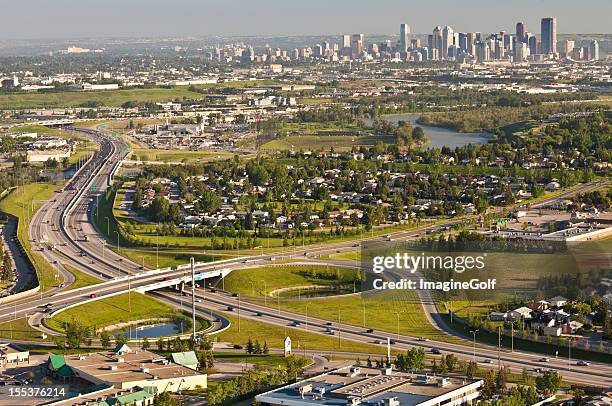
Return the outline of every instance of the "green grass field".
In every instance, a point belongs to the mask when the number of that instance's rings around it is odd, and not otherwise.
[[[62,264],[66,269],[75,276],[75,280],[73,284],[69,285],[66,290],[72,290],[80,288],[97,284],[102,282],[102,280],[90,275],[75,268],[67,264]]]
[[[421,336],[446,341],[458,341],[437,330],[429,324],[415,291],[370,291],[352,295],[333,296],[280,298],[270,294],[273,290],[285,287],[307,286],[315,284],[323,284],[327,282],[308,277],[308,270],[313,269],[325,270],[325,267],[288,266],[286,267],[269,267],[235,270],[226,277],[224,284],[218,283],[219,288],[223,285],[225,290],[246,296],[247,300],[298,313],[333,321],[338,321],[339,316],[341,322],[363,327],[397,333],[399,312],[399,333],[417,337]],[[341,278],[353,279],[356,270],[340,268]],[[262,298],[266,292],[268,296],[267,302]],[[331,266],[330,270],[338,269]],[[359,283],[355,288],[360,289]]]
[[[235,270],[226,277],[223,285],[226,291],[252,297],[266,295],[271,296],[271,292],[281,288],[291,288],[311,286],[315,285],[324,286],[330,286],[334,284],[348,283],[352,285],[352,281],[359,277],[359,270],[339,267],[317,266],[274,266],[268,267]],[[334,274],[338,275],[338,279],[327,279],[310,274],[310,272],[317,272],[320,274]]]
[[[365,328],[371,328],[388,332],[396,335],[398,324],[398,312],[399,314],[399,333],[415,337],[425,337],[442,341],[457,342],[461,340],[449,336],[435,329],[427,320],[422,307],[414,291],[370,291],[359,294],[340,297],[326,297],[296,300],[268,300],[268,306],[273,307],[280,305],[281,309],[306,315],[306,309],[308,305],[308,315],[332,321],[338,321],[339,314],[341,322],[364,327],[364,312],[365,314]]]
[[[30,341],[44,341],[41,336],[41,332],[31,327],[28,323],[26,317],[6,322],[0,323],[0,335],[1,339]]]
[[[69,309],[47,320],[47,324],[52,328],[58,331],[64,331],[64,325],[74,320],[80,321],[85,325],[93,327],[97,329],[111,325],[125,322],[155,318],[170,318],[180,314],[171,306],[154,299],[149,296],[135,292],[131,292],[91,302]],[[130,310],[130,300],[131,302],[131,313]]]
[[[226,152],[200,151],[174,150],[144,149],[136,149],[131,152],[128,158],[134,160],[146,162],[162,162],[166,163],[173,162],[208,162],[218,160],[231,158],[234,154]]]
[[[380,141],[389,144],[395,143],[393,137],[383,136],[339,136],[325,135],[321,136],[311,135],[305,135],[303,136],[289,136],[283,139],[277,139],[269,142],[261,146],[260,149],[266,151],[308,150],[328,149],[343,150],[351,149],[352,147],[369,146],[373,146]]]
[[[55,191],[58,187],[58,185],[47,183],[33,183],[24,186],[16,187],[10,194],[0,201],[0,210],[16,216],[20,218],[17,234],[19,239],[35,267],[43,291],[47,290],[58,285],[61,278],[57,272],[40,254],[33,252],[28,234],[28,226],[31,218],[34,213],[41,205],[43,200],[47,200],[53,197]]]
[[[200,99],[204,96],[198,92],[191,91],[188,86],[177,86],[168,88],[143,88],[100,91],[78,91],[0,94],[0,109],[21,109],[81,106],[89,102],[99,103],[105,106],[116,107],[128,101],[139,102],[160,102],[186,98],[191,99]],[[194,86],[200,89],[206,89],[239,88],[272,84],[274,82],[264,81],[242,81],[234,82]]]

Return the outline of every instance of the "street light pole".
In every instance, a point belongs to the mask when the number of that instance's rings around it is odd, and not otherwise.
[[[159,223],[158,223],[156,231],[156,269],[159,269]]]
[[[267,305],[267,282],[264,280],[261,281],[264,283],[264,303],[266,307]]]
[[[128,283],[128,301],[129,311],[131,314],[131,282],[129,273],[127,277]]]
[[[568,338],[568,370],[572,371],[571,370],[571,346],[573,338],[573,336],[570,336],[569,340]]]
[[[366,325],[366,311],[365,302],[362,296],[363,313],[363,326],[365,329]]]
[[[240,293],[238,293],[238,332],[240,332],[241,326],[241,314],[240,309],[241,311],[240,300]]]
[[[120,251],[119,238],[119,233],[116,229],[115,232],[117,235],[117,251],[118,255],[120,255]],[[121,271],[119,262],[117,266],[119,272]]]
[[[400,333],[400,316],[401,312],[396,312],[397,320],[397,338],[399,341]]]
[[[306,305],[306,307],[305,314],[306,312],[305,325],[306,331],[308,331],[308,306],[312,303],[310,302],[309,301]]]
[[[475,346],[476,342],[475,340],[476,334],[479,330],[480,329],[476,329],[474,330],[470,330],[470,334],[471,332],[473,335],[473,360],[475,363]]]

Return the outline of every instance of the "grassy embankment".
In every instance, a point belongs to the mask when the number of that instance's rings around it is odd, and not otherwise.
[[[125,293],[107,298],[91,302],[66,310],[47,320],[48,326],[63,333],[65,324],[74,321],[80,322],[84,325],[98,329],[108,326],[132,321],[152,319],[175,318],[179,317],[189,321],[182,313],[170,305],[159,301],[149,296],[135,292],[131,292],[131,294]],[[198,328],[202,328],[201,324]]]
[[[352,291],[355,281],[355,289],[360,290],[361,272],[356,269],[321,265],[323,266],[275,266],[254,268],[234,271],[223,281],[223,288],[233,293],[239,293],[243,296],[257,297],[265,295],[276,296],[274,292],[279,289],[291,289],[294,296],[298,296],[298,287],[305,288],[302,292],[306,295],[306,288],[316,286],[325,286],[325,291],[332,293],[336,291]],[[280,297],[290,293],[286,292]]]
[[[102,280],[87,273],[80,271],[72,266],[67,264],[62,264],[63,267],[75,276],[75,280],[74,283],[68,286],[66,290],[72,290],[80,288],[94,285],[102,282]]]
[[[43,202],[53,197],[55,191],[59,186],[55,184],[43,183],[32,183],[24,186],[20,186],[11,191],[4,199],[0,200],[0,210],[13,215],[19,218],[19,222],[17,234],[18,238],[35,268],[43,292],[57,286],[61,282],[57,271],[39,254],[33,251],[28,233],[29,224],[33,215]]]

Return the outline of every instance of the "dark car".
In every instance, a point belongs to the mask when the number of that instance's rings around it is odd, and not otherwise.
[[[431,349],[432,354],[441,354],[441,351],[437,348],[432,348],[432,351]]]

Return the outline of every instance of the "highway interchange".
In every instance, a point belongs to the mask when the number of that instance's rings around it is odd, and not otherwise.
[[[112,138],[98,131],[79,129],[99,144],[100,148],[66,185],[64,192],[55,194],[53,198],[43,203],[31,221],[29,232],[33,247],[50,263],[59,270],[64,280],[62,285],[31,297],[0,305],[0,322],[29,315],[31,325],[38,325],[42,319],[70,306],[149,286],[162,280],[182,277],[185,270],[147,270],[107,247],[115,243],[106,240],[92,222],[97,198],[111,185],[113,175],[128,151],[126,144],[120,139]],[[257,320],[268,324],[320,334],[328,334],[329,321],[283,311],[244,301],[224,292],[200,288],[197,291],[199,315],[214,320],[211,331],[226,328],[229,323],[223,314],[236,314],[240,307],[240,317]],[[588,367],[578,367],[573,359],[569,365],[567,359],[552,359],[546,364],[539,362],[541,355],[520,351],[499,350],[495,347],[479,344],[476,359],[482,367],[485,359],[493,360],[496,367],[498,361],[519,373],[525,367],[531,369],[544,367],[558,369],[568,381],[607,387],[612,384],[612,365],[595,361]],[[334,322],[333,329],[341,336],[342,352],[351,353],[351,341],[362,342],[384,346],[389,336],[394,340],[393,348],[397,350],[418,346],[429,350],[436,348],[445,353],[453,353],[471,360],[474,348],[469,340],[462,344],[433,341],[420,341],[416,338]],[[299,248],[282,254],[284,259],[321,261],[318,257],[322,254],[352,250],[359,241],[348,241],[339,243]],[[251,267],[259,264],[269,264],[272,255],[281,260],[280,254],[268,254],[249,257],[247,265],[244,257],[198,265],[198,273],[227,268]],[[64,291],[62,286],[68,286],[75,278],[60,264],[67,264],[84,272],[99,276],[107,281],[100,284],[71,291]],[[420,292],[426,315],[434,326],[448,333],[452,333],[438,315],[432,299],[427,294]],[[156,297],[176,305],[180,302],[188,303],[178,291],[166,289],[155,293]],[[389,237],[370,237],[376,240],[391,238],[395,240],[407,240],[423,233],[424,229],[393,232]],[[599,184],[587,184],[571,192],[594,189]],[[545,205],[545,200],[532,207]],[[565,197],[563,193],[553,199]]]

